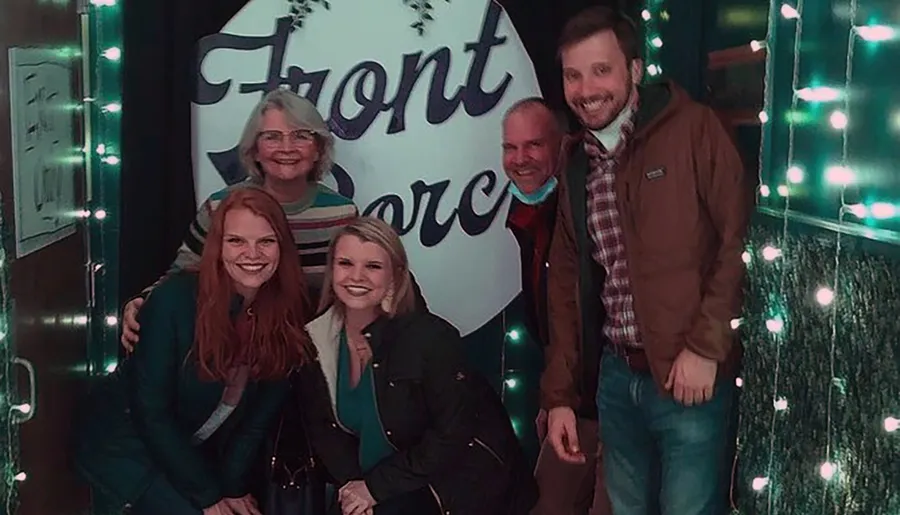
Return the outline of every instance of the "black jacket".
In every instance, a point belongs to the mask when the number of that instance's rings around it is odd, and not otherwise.
[[[506,226],[513,234],[520,249],[523,297],[526,311],[525,321],[529,331],[545,350],[549,342],[549,330],[547,276],[550,243],[553,237],[557,212],[558,192],[554,192],[545,201],[540,212],[542,219],[537,222],[549,233],[544,248],[535,249],[536,240],[531,227],[524,227],[519,224],[519,211],[529,208],[513,197],[507,217]],[[598,384],[599,364],[599,353],[594,360],[589,362],[596,363],[596,366],[585,367],[579,382],[581,404],[575,412],[578,417],[593,420],[598,418],[595,396]],[[531,273],[536,258],[546,265],[541,267],[537,291]]]
[[[240,497],[248,492],[249,470],[272,422],[288,395],[289,385],[286,380],[249,382],[236,409],[213,435],[201,444],[193,443],[193,436],[220,404],[225,382],[200,380],[195,360],[189,359],[194,343],[198,280],[196,273],[183,272],[172,276],[157,287],[140,311],[141,341],[134,354],[112,374],[103,378],[80,407],[76,424],[75,467],[95,487],[103,491],[111,503],[124,505],[141,497],[153,479],[161,474],[174,489],[198,508],[209,507],[225,497]]]
[[[521,212],[531,208],[514,197],[511,200],[507,216],[506,225],[516,239],[520,252],[522,291],[525,304],[525,323],[529,332],[542,348],[548,344],[549,336],[549,323],[547,315],[547,263],[549,255],[549,247],[555,224],[557,200],[557,193],[553,192],[539,207],[538,215],[541,218],[537,222],[547,234],[547,238],[541,248],[536,248],[537,243],[533,227],[522,226],[519,222]],[[541,265],[536,290],[532,274],[533,266],[538,259]]]
[[[359,468],[357,437],[343,428],[336,418],[335,413],[339,335],[342,325],[341,316],[331,309],[306,326],[317,350],[316,360],[299,370],[294,377],[294,386],[315,453],[338,485],[357,479],[363,479],[376,500],[382,501],[403,493],[430,487],[440,500],[442,511],[463,515],[525,515],[536,501],[536,488],[507,414],[496,393],[483,378],[469,371],[464,362],[462,342],[457,330],[435,315],[422,311],[389,319],[382,317],[365,330],[373,351],[372,365],[378,409],[385,435],[397,451],[364,474]]]
[[[284,487],[296,480],[296,473],[306,467],[311,457],[309,448],[300,412],[297,403],[292,401],[284,404],[281,410],[280,418],[272,426],[266,446],[266,453],[256,466],[260,469],[256,477],[257,481],[253,485],[253,491],[261,498],[270,482]],[[428,305],[414,276],[410,271],[410,277],[415,298],[416,309],[427,311]],[[319,302],[318,292],[310,292],[315,296],[310,299],[311,306],[317,306]],[[285,427],[284,431],[278,430]],[[277,440],[277,448],[274,447]]]

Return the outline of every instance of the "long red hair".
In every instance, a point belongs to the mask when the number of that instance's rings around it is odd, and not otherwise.
[[[293,238],[281,205],[267,193],[257,188],[241,188],[230,193],[215,210],[199,264],[199,284],[194,349],[199,365],[201,379],[224,380],[233,366],[249,365],[249,378],[256,380],[285,378],[291,369],[306,362],[310,355],[310,339],[304,327],[311,312],[305,279],[301,268]],[[253,301],[254,320],[249,341],[241,341],[232,318],[233,303],[237,294],[233,280],[225,269],[221,258],[226,214],[234,209],[245,209],[265,219],[272,226],[278,241],[280,259],[274,275],[261,286]]]

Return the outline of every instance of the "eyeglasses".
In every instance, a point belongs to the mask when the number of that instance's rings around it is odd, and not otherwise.
[[[258,140],[259,144],[269,147],[277,147],[283,145],[287,136],[287,144],[292,147],[298,147],[313,144],[316,140],[315,135],[312,131],[300,129],[286,133],[275,130],[271,130],[261,131],[258,136]]]

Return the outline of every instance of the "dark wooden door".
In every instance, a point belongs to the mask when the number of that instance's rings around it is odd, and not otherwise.
[[[72,420],[77,401],[85,388],[87,376],[87,311],[85,275],[86,257],[84,231],[75,214],[83,203],[84,172],[79,157],[83,143],[79,105],[82,100],[79,20],[76,1],[1,0],[0,5],[0,191],[12,305],[10,353],[21,360],[11,368],[19,388],[10,393],[11,402],[30,403],[32,410],[28,417],[14,416],[11,422],[19,431],[18,469],[24,473],[24,481],[18,482],[19,509],[9,510],[9,515],[62,515],[87,513],[89,497],[86,489],[73,472],[69,461]],[[35,52],[29,53],[17,49],[39,47],[49,50],[46,63]],[[28,372],[27,364],[33,365],[33,378]],[[36,398],[29,399],[32,385]],[[16,419],[29,419],[16,425]]]

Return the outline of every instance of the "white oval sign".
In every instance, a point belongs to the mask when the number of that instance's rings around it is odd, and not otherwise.
[[[363,213],[381,217],[399,229],[411,260],[411,265],[431,309],[455,324],[465,336],[499,314],[520,290],[519,250],[505,226],[508,201],[507,182],[501,168],[501,127],[503,112],[518,99],[540,94],[532,63],[507,16],[496,2],[472,0],[434,3],[433,21],[428,23],[424,37],[410,27],[416,14],[400,0],[377,2],[331,1],[329,11],[317,3],[300,28],[291,31],[287,0],[251,0],[218,34],[205,38],[200,45],[197,92],[193,115],[195,139],[195,182],[198,201],[242,177],[233,152],[245,118],[264,93],[275,87],[289,87],[314,101],[337,137],[336,168],[326,182],[354,200]]]

